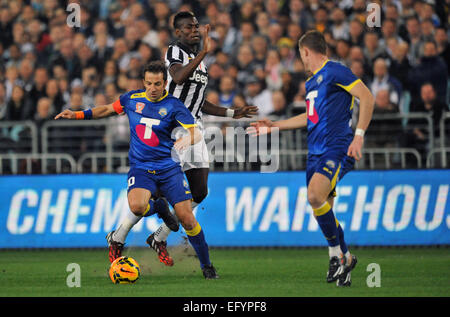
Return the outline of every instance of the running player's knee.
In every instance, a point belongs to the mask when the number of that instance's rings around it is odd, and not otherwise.
[[[140,202],[130,202],[129,205],[131,212],[137,216],[141,216],[144,215],[147,209],[147,205],[149,204],[145,204]]]
[[[317,208],[321,206],[321,205],[327,200],[322,197],[324,195],[321,195],[314,190],[308,190],[308,191],[307,195],[309,204],[313,207],[311,208]]]

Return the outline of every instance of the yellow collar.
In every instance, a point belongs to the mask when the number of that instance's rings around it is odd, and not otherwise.
[[[168,96],[168,92],[169,91],[165,90],[162,97],[161,96],[158,100],[154,101],[150,100],[146,94],[145,92],[145,98],[149,101],[153,103],[155,103],[159,102]]]

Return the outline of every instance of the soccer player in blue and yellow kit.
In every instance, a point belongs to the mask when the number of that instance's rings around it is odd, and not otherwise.
[[[215,269],[210,261],[208,248],[203,231],[192,212],[191,202],[192,196],[187,182],[184,177],[179,161],[178,154],[201,140],[201,135],[190,112],[180,100],[169,94],[165,89],[167,82],[167,69],[163,61],[156,61],[148,64],[143,71],[143,82],[145,90],[131,91],[120,96],[118,100],[111,104],[95,107],[89,110],[74,112],[67,109],[54,118],[77,119],[99,119],[115,114],[126,114],[129,120],[130,132],[130,148],[129,153],[130,169],[128,175],[128,201],[131,212],[115,231],[109,233],[107,237],[111,262],[121,254],[126,236],[132,227],[142,218],[164,210],[165,204],[150,199],[159,191],[169,202],[173,206],[176,215],[187,234],[190,242],[198,256],[204,277],[210,279],[218,277]],[[188,133],[176,140],[173,137],[177,128],[186,129]]]
[[[313,209],[314,215],[328,243],[330,260],[327,276],[327,282],[337,281],[337,286],[351,286],[351,271],[357,263],[356,257],[350,253],[344,240],[344,233],[333,212],[333,206],[336,183],[349,171],[353,168],[355,160],[361,160],[364,140],[364,133],[368,126],[372,117],[374,99],[368,88],[346,67],[327,58],[326,51],[326,43],[322,34],[317,31],[309,31],[302,36],[299,41],[299,47],[301,58],[306,70],[312,74],[305,83],[307,108],[305,113],[283,120],[275,122],[265,119],[252,123],[248,133],[257,135],[270,132],[273,128],[285,130],[307,127],[308,151],[306,176],[308,201]],[[360,100],[358,124],[354,135],[351,127],[352,111],[356,97]]]

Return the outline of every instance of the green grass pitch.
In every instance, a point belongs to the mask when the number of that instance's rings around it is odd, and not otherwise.
[[[272,249],[211,249],[211,258],[221,278],[217,280],[205,280],[199,268],[197,259],[188,247],[183,248],[169,248],[176,263],[173,267],[166,267],[158,261],[154,252],[149,249],[137,248],[126,248],[123,254],[135,258],[140,264],[142,275],[135,285],[113,285],[107,274],[109,265],[106,249],[84,250],[0,250],[0,297],[42,296],[49,297],[94,297],[128,296],[137,297],[292,297],[352,296],[385,297],[408,296],[421,297],[450,296],[450,251],[449,247],[433,248],[354,248],[352,252],[358,256],[358,264],[352,274],[353,285],[348,288],[338,288],[335,283],[327,284],[324,278],[328,267],[327,248]],[[81,271],[81,287],[68,287],[66,281],[72,271],[66,271],[69,263],[78,263]],[[380,267],[381,286],[372,288],[367,285],[367,277],[373,272],[368,272],[367,268],[370,263],[377,263]]]

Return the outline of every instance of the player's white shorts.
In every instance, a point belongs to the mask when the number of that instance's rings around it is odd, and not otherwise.
[[[197,127],[200,131],[202,135],[202,139],[197,143],[191,146],[186,150],[179,156],[180,164],[182,168],[183,172],[191,169],[202,168],[209,168],[209,155],[206,143],[204,137],[204,129],[202,119],[196,120]]]

